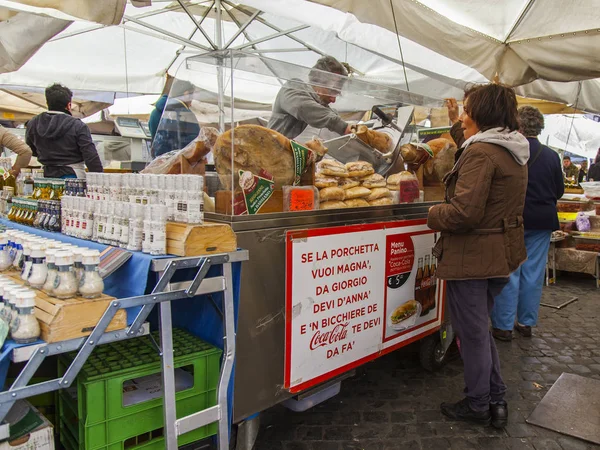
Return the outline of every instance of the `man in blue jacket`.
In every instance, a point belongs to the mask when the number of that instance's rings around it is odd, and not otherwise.
[[[519,119],[520,132],[526,136],[529,142],[530,154],[528,165],[528,184],[525,203],[524,214],[525,241],[528,258],[526,262],[510,276],[510,280],[501,293],[495,300],[491,317],[493,329],[492,334],[498,340],[511,341],[513,328],[525,337],[531,337],[532,333],[531,329],[537,323],[547,256],[552,232],[559,229],[556,202],[564,193],[563,176],[560,159],[557,153],[540,143],[537,137],[544,128],[544,117],[537,108],[525,106],[519,109]]]

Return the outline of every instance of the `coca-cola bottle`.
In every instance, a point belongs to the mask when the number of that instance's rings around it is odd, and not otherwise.
[[[421,315],[422,316],[426,315],[431,309],[430,304],[430,289],[431,285],[430,266],[430,255],[425,255],[425,263],[424,267],[423,276],[421,283],[422,308]]]
[[[422,284],[424,272],[423,269],[423,258],[418,258],[418,269],[416,274],[415,285],[415,300],[421,304],[421,309],[423,310],[425,306],[423,303],[423,297]]]
[[[431,278],[430,299],[430,305],[431,309],[435,309],[436,305],[437,282],[436,272],[437,268],[436,262],[436,258],[433,254],[432,256],[430,274]]]

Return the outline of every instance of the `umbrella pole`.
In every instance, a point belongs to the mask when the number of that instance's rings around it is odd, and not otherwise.
[[[219,119],[219,129],[222,134],[225,130],[224,91],[224,77],[223,62],[221,62],[217,68],[218,88],[218,97]],[[215,30],[216,31],[215,42],[217,50],[223,50],[222,33],[222,9],[221,0],[215,0],[216,17]],[[230,70],[234,70],[232,66]]]

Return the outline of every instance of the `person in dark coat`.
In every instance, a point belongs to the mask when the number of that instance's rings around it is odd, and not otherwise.
[[[494,338],[509,342],[512,338],[513,326],[523,337],[531,337],[533,328],[537,323],[547,256],[552,232],[560,228],[557,213],[557,201],[564,193],[563,175],[559,155],[539,141],[537,137],[544,128],[544,117],[538,109],[530,106],[520,107],[518,116],[520,131],[529,141],[530,157],[528,164],[528,182],[524,213],[525,242],[528,258],[526,262],[511,275],[509,282],[495,299],[494,307],[491,316]]]
[[[599,148],[593,164],[590,167],[587,176],[587,181],[600,181],[600,148]]]

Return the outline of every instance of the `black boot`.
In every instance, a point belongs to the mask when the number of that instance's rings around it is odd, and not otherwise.
[[[508,410],[506,401],[502,401],[498,402],[490,403],[491,423],[495,428],[501,429],[507,426],[508,416]]]
[[[516,323],[514,328],[524,337],[528,337],[526,338],[532,337],[532,330],[530,326],[527,326]]]
[[[466,398],[456,403],[441,403],[441,410],[444,415],[454,420],[461,421],[470,422],[487,426],[491,423],[491,414],[489,410],[485,411],[476,411],[471,408],[468,399]]]
[[[502,330],[497,328],[493,328],[492,331],[492,335],[495,339],[506,342],[510,342],[512,339],[512,330]]]

